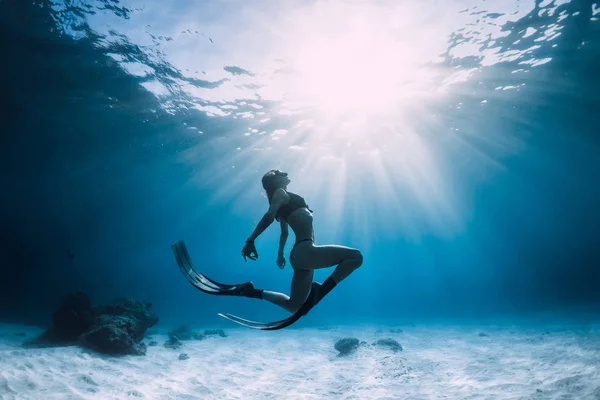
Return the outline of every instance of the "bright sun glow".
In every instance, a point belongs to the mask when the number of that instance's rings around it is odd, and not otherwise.
[[[433,83],[436,70],[425,65],[438,57],[445,47],[444,37],[431,36],[431,30],[411,21],[411,13],[416,11],[408,8],[396,9],[391,14],[389,9],[382,9],[372,5],[351,5],[334,2],[319,3],[302,11],[295,11],[282,28],[283,46],[290,74],[279,83],[292,106],[307,106],[331,114],[347,112],[386,113],[403,106],[409,99],[432,95],[435,90]]]
[[[410,76],[417,69],[399,49],[395,49],[388,39],[375,37],[368,31],[367,26],[346,34],[322,39],[314,38],[314,42],[308,42],[299,52],[293,63],[296,73],[298,94],[308,100],[315,101],[327,111],[340,111],[351,110],[376,111],[390,106],[400,99],[399,84]]]

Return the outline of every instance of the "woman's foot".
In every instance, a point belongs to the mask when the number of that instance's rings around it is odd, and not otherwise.
[[[240,285],[235,286],[229,290],[227,294],[234,296],[238,296],[245,297],[261,299],[263,298],[262,294],[263,290],[254,288],[253,282],[249,281]]]
[[[336,285],[335,281],[330,277],[321,284],[317,282],[313,282],[311,286],[311,290],[307,299],[298,311],[305,315],[327,295]]]

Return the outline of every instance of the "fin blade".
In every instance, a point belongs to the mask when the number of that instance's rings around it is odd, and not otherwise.
[[[279,321],[264,323],[248,320],[231,314],[225,313],[219,313],[218,315],[222,317],[240,325],[254,329],[261,330],[278,330],[282,329],[291,325],[301,318],[304,314],[299,311],[287,318]]]
[[[186,246],[184,242],[180,240],[171,245],[174,254],[179,268],[182,273],[189,283],[199,290],[209,294],[220,295],[226,295],[230,289],[241,285],[242,284],[235,285],[223,284],[209,278],[205,275],[199,272],[194,269]]]
[[[199,272],[195,271],[192,265],[191,258],[188,252],[187,247],[184,242],[181,240],[175,244],[180,250],[189,265],[191,271],[193,271],[195,275],[198,275],[203,280],[221,289],[231,288],[238,285],[223,284],[212,279]]]
[[[273,326],[278,324],[282,322],[283,321],[277,321],[266,323],[259,322],[246,319],[233,315],[229,313],[218,313],[218,315],[231,321],[238,323],[243,323],[245,327],[246,326],[257,326],[264,327]]]
[[[298,320],[302,315],[297,315],[297,313],[286,319],[279,321],[268,323],[264,323],[248,320],[231,314],[223,313],[219,313],[218,315],[233,322],[246,327],[259,330],[277,330],[282,329],[292,324]]]

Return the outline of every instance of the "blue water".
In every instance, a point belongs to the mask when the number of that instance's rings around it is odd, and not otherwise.
[[[178,272],[169,244],[185,239],[196,267],[218,281],[236,283],[251,280],[260,288],[288,292],[292,273],[289,265],[281,272],[275,264],[279,231],[275,224],[257,240],[258,261],[245,263],[239,255],[245,240],[268,207],[259,180],[271,167],[287,171],[292,181],[289,189],[304,196],[314,211],[316,242],[360,247],[366,262],[297,325],[489,317],[535,313],[595,312],[600,298],[600,212],[598,113],[600,109],[600,4],[593,1],[459,1],[451,5],[383,2],[288,2],[78,1],[0,1],[2,106],[1,164],[2,220],[0,300],[2,319],[44,324],[67,292],[83,288],[97,304],[122,296],[150,300],[163,322],[230,326],[215,313],[226,312],[264,321],[285,317],[285,312],[268,303],[250,299],[212,297],[194,290]],[[332,270],[317,271],[316,280],[323,281]],[[286,255],[294,242],[290,235]]]

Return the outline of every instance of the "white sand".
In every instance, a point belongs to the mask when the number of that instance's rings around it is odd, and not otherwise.
[[[36,349],[23,349],[20,343],[41,331],[17,325],[0,325],[0,398],[7,399],[293,399],[600,399],[600,327],[527,329],[515,327],[479,326],[354,326],[325,329],[289,329],[277,332],[259,332],[243,328],[228,329],[228,338],[214,336],[202,341],[185,342],[179,351],[163,348],[166,335],[153,335],[159,346],[149,347],[146,357],[104,357],[76,347]],[[342,337],[356,337],[369,343],[379,338],[394,338],[403,345],[405,351],[397,353],[371,346],[363,346],[350,356],[338,357],[333,344]],[[189,360],[178,360],[179,353],[188,353]],[[391,328],[405,330],[400,333],[390,333]],[[27,332],[27,337],[16,336],[16,332]],[[490,336],[478,336],[481,331]]]

